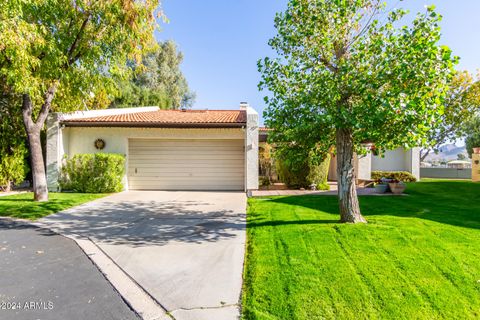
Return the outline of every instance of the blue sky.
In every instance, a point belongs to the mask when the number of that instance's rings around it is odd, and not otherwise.
[[[162,24],[156,39],[162,40],[173,39],[185,56],[182,68],[192,90],[196,91],[197,97],[194,108],[225,109],[237,109],[240,101],[247,101],[261,114],[264,107],[263,97],[266,93],[258,91],[257,86],[260,78],[256,64],[258,59],[268,56],[273,56],[273,52],[268,48],[267,42],[275,33],[273,21],[276,12],[285,10],[287,0],[163,0],[163,9],[169,20],[169,24]],[[475,72],[480,66],[480,6],[480,0],[434,0],[430,1],[416,0],[388,1],[388,6],[404,7],[413,13],[424,10],[424,4],[435,4],[437,11],[443,15],[442,30],[443,37],[441,43],[449,46],[461,59],[458,68]]]

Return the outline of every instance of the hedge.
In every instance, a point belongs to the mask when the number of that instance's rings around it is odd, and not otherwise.
[[[118,192],[123,190],[122,180],[125,173],[125,157],[118,154],[112,154],[98,153],[96,154],[78,154],[69,159],[67,159],[62,167],[59,183],[62,190],[68,190],[83,193],[105,193]]]
[[[378,180],[382,178],[390,179],[394,179],[399,181],[408,182],[415,182],[417,181],[416,177],[411,174],[411,173],[404,171],[372,171],[371,174],[371,178],[374,180]]]
[[[329,186],[327,182],[329,166],[330,164],[330,155],[323,162],[317,165],[311,163],[310,159],[306,159],[302,164],[293,164],[283,160],[277,159],[276,163],[276,167],[279,179],[289,187],[295,189],[304,188],[309,189],[312,184],[315,185],[317,190],[329,190]]]

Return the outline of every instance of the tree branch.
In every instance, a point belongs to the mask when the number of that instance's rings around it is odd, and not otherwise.
[[[80,41],[83,35],[85,29],[89,21],[91,16],[90,13],[88,13],[81,26],[79,31],[76,36],[74,41],[71,46],[67,54],[68,64],[69,65],[70,65],[77,60],[73,60],[73,56],[74,52],[77,48]]]
[[[22,97],[22,112],[23,120],[27,133],[29,133],[35,124],[32,119],[33,106],[29,94],[23,94]]]
[[[51,105],[53,99],[57,88],[58,86],[58,81],[55,81],[49,88],[45,94],[45,98],[39,114],[35,123],[35,125],[42,127],[48,115]]]

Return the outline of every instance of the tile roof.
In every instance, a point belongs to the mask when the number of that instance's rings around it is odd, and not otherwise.
[[[141,126],[173,126],[177,125],[206,126],[225,125],[240,126],[246,123],[246,112],[243,110],[189,110],[185,111],[177,110],[157,110],[159,111],[139,112],[135,113],[111,115],[86,118],[69,119],[62,122],[68,125],[81,125],[86,126],[90,125],[103,126],[128,125]]]

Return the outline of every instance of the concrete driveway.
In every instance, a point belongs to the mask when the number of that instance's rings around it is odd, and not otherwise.
[[[65,234],[76,235],[89,238],[95,243],[116,263],[176,319],[236,319],[239,314],[239,300],[241,291],[243,262],[244,261],[246,198],[245,193],[235,192],[178,192],[156,191],[131,191],[117,194],[41,219],[40,223]]]

